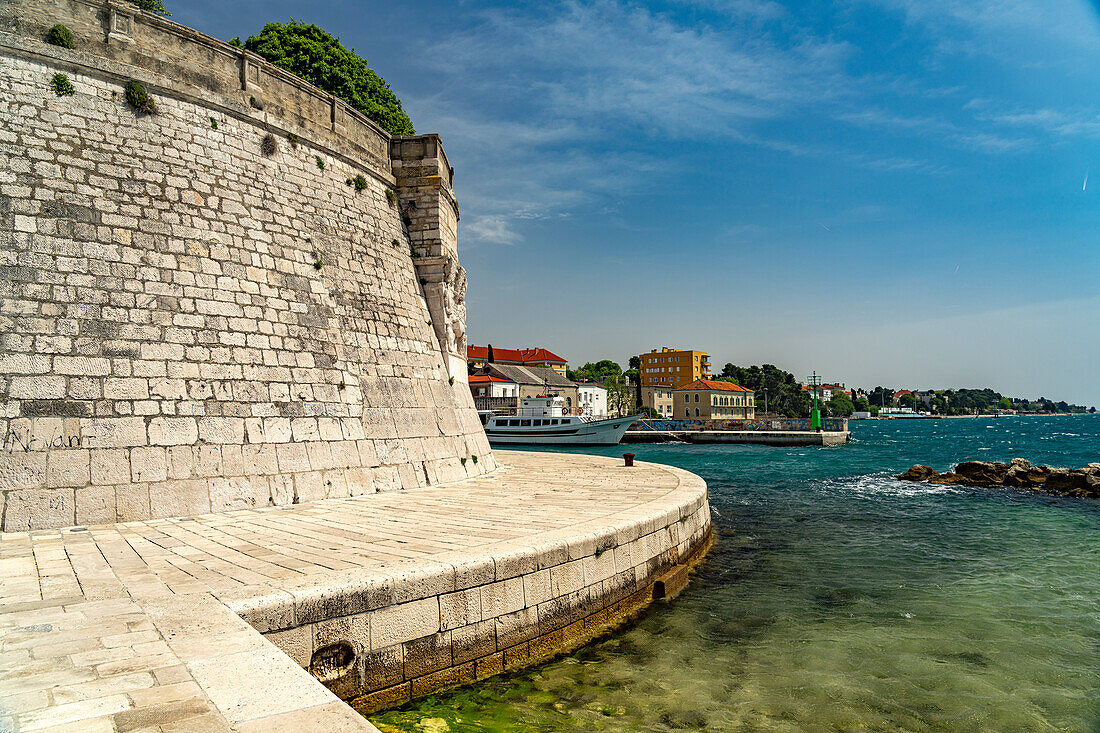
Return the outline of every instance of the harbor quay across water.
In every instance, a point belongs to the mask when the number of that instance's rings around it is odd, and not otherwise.
[[[848,420],[843,418],[824,418],[821,430],[812,429],[810,420],[805,418],[772,418],[745,420],[643,420],[626,432],[622,443],[653,443],[676,442],[699,444],[753,444],[779,446],[827,446],[842,445],[850,442],[851,436],[848,427]]]
[[[120,731],[138,729],[226,731],[376,730],[361,714],[534,663],[580,645],[633,617],[655,600],[675,594],[710,544],[711,526],[706,484],[694,474],[671,467],[582,455],[497,451],[500,469],[491,474],[433,487],[195,516],[0,534],[0,730]]]
[[[749,444],[779,446],[828,446],[843,445],[851,441],[851,434],[847,431],[727,431],[705,430],[681,431],[627,431],[624,435],[622,442],[629,444],[657,443],[676,442],[698,444]]]

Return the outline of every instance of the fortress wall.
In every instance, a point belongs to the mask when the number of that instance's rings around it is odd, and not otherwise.
[[[438,136],[394,139],[338,100],[239,50],[128,5],[98,0],[15,0],[0,12],[0,271],[0,527],[8,531],[197,514],[428,485],[491,471],[496,467],[456,358],[464,346],[464,274],[457,262],[453,222],[459,216]],[[157,115],[136,114],[124,101],[122,87],[130,77],[143,83],[158,105]],[[420,177],[411,188],[394,179],[391,146],[401,164],[446,167],[447,177]],[[438,251],[421,261],[411,257],[410,226],[428,218],[449,223],[445,228],[421,226],[416,236],[434,238]],[[48,27],[60,21],[74,32],[77,48],[69,51],[42,42]],[[69,75],[77,94],[58,98],[49,85],[57,71]],[[260,145],[270,133],[279,151],[265,156]],[[367,181],[361,192],[344,183],[359,174]]]

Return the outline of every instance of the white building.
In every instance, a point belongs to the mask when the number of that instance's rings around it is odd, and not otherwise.
[[[608,416],[607,390],[598,384],[592,383],[578,383],[578,412],[583,415],[590,416]]]
[[[507,397],[518,398],[518,385],[513,381],[490,375],[473,375],[468,378],[471,391],[474,397]]]

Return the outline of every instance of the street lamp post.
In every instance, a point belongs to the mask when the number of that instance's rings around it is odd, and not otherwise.
[[[767,420],[768,412],[768,392],[767,388],[763,388],[765,399],[765,411],[764,416]]]

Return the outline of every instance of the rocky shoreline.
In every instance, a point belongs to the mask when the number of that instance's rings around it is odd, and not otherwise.
[[[896,479],[946,485],[960,485],[980,487],[1005,487],[1045,491],[1065,496],[1095,498],[1100,498],[1100,463],[1090,463],[1086,468],[1076,469],[1057,468],[1030,464],[1026,459],[1016,458],[1009,463],[971,461],[958,464],[952,472],[939,473],[933,468],[917,463]]]

